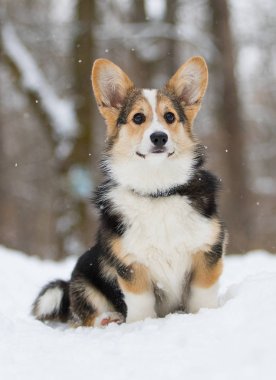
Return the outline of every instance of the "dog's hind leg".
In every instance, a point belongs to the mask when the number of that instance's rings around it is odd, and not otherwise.
[[[70,285],[70,299],[72,322],[72,326],[92,326],[103,327],[113,322],[120,324],[124,322],[125,318],[123,314],[117,311],[111,301],[106,298],[106,296],[84,278],[78,277],[73,280]]]
[[[101,314],[97,317],[96,318],[94,324],[95,327],[104,327],[111,323],[121,324],[125,322],[125,318],[124,317],[121,313],[113,311],[114,312],[106,312]]]

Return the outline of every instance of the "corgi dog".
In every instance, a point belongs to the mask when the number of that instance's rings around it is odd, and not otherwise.
[[[216,308],[218,301],[218,281],[222,272],[226,233],[218,214],[216,202],[218,181],[214,175],[203,169],[204,161],[203,149],[194,136],[192,130],[194,120],[199,110],[208,82],[208,70],[204,58],[195,56],[182,65],[162,89],[138,89],[123,70],[107,59],[96,59],[92,71],[92,84],[97,104],[107,126],[107,142],[102,164],[105,181],[95,190],[94,201],[100,215],[100,223],[96,244],[79,258],[69,281],[57,280],[50,283],[43,288],[33,304],[32,313],[39,321],[52,320],[67,321],[76,326],[105,326],[112,322],[118,323],[139,321],[148,318],[163,317],[170,313],[178,312],[195,313],[201,308]]]

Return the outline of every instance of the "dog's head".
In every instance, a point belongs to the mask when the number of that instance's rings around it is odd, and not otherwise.
[[[94,93],[99,109],[107,124],[108,152],[105,165],[113,179],[122,185],[135,190],[144,194],[167,190],[176,185],[185,183],[190,177],[197,160],[196,148],[197,144],[192,133],[192,125],[199,108],[207,86],[208,78],[207,65],[202,57],[193,57],[181,66],[161,90],[145,89],[137,89],[131,80],[117,65],[106,59],[99,59],[94,62],[92,73],[92,80]]]

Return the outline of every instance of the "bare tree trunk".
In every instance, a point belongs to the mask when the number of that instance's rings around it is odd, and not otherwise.
[[[55,144],[57,143],[53,135],[53,130],[51,127],[51,121],[48,114],[42,109],[40,102],[36,103],[37,96],[36,92],[29,89],[27,90],[22,84],[22,80],[20,71],[12,60],[7,55],[3,54],[3,61],[9,68],[14,76],[18,80],[14,81],[17,88],[22,94],[26,95],[29,102],[29,105],[35,117],[37,118],[39,126],[42,126],[44,133],[48,140],[51,149],[53,153],[52,154],[54,157],[57,145]],[[57,229],[56,230],[54,241],[56,246],[55,248],[51,248],[51,252],[49,252],[49,256],[54,259],[60,259],[65,256],[64,241],[65,238],[63,233]],[[64,182],[64,175],[63,170],[59,171],[62,166],[56,164],[57,175],[57,179],[60,184]],[[15,248],[24,249],[24,242],[27,238],[23,235],[22,240],[19,235],[16,243],[12,245]],[[65,199],[66,195],[61,185],[57,185],[60,200],[61,199]],[[54,212],[56,215],[56,219],[58,219],[59,212],[59,208],[56,208]],[[38,240],[30,245],[39,247],[40,242]],[[36,254],[43,256],[42,255],[39,249],[37,249]],[[27,249],[25,246],[27,254],[28,252],[29,245]],[[5,195],[5,190],[3,187],[3,192]],[[11,215],[11,212],[7,212],[7,214]],[[5,185],[5,181],[3,181],[3,186]],[[17,248],[17,244],[21,246]],[[5,197],[4,200],[5,203]]]
[[[177,41],[175,40],[167,39],[166,44],[166,57],[165,62],[162,63],[165,64],[168,76],[172,76],[176,70],[177,69],[176,64],[178,65],[178,56]],[[166,10],[165,19],[164,21],[172,25],[176,25],[176,19],[178,7],[179,5],[178,0],[167,0],[166,3]]]
[[[77,26],[76,37],[74,43],[73,54],[74,91],[76,98],[76,110],[80,129],[72,153],[66,163],[64,170],[68,171],[73,166],[77,166],[89,176],[93,177],[92,168],[91,161],[94,165],[96,160],[92,160],[93,154],[93,139],[94,125],[92,125],[93,116],[95,109],[92,99],[91,83],[90,76],[91,74],[92,60],[95,50],[94,41],[92,33],[96,10],[95,0],[79,0],[77,4]],[[78,222],[73,226],[74,232],[76,232],[80,241],[86,246],[90,245],[93,239],[93,230],[95,230],[95,219],[92,214],[88,200],[88,194],[87,198],[79,197],[74,206],[75,210],[78,214]]]
[[[238,93],[237,84],[235,76],[235,59],[233,38],[231,32],[229,8],[227,0],[210,0],[209,4],[212,15],[212,26],[214,38],[218,51],[215,64],[216,75],[221,81],[217,99],[218,101],[218,116],[220,129],[221,154],[224,159],[223,163],[225,170],[222,175],[224,183],[223,190],[224,205],[222,208],[224,212],[227,226],[230,233],[230,246],[232,251],[238,252],[249,247],[250,218],[249,215],[249,193],[247,187],[247,173],[245,159],[245,142],[243,132],[243,126],[241,112],[241,104],[238,97]]]
[[[89,199],[90,193],[86,197],[81,194],[73,194],[69,181],[71,169],[75,166],[82,170],[84,175],[88,175],[92,159],[92,141],[93,131],[91,123],[92,117],[92,107],[90,75],[94,43],[93,45],[92,26],[95,12],[94,5],[95,2],[90,0],[79,0],[77,7],[77,11],[78,31],[72,55],[73,57],[73,66],[72,70],[75,81],[75,87],[74,91],[77,101],[77,116],[79,124],[78,136],[72,140],[73,147],[70,156],[64,159],[62,158],[55,160],[56,193],[53,210],[54,218],[56,222],[55,235],[55,250],[54,258],[61,259],[67,255],[73,242],[76,247],[87,246],[92,242],[95,219],[90,211]],[[30,105],[42,128],[49,141],[50,146],[53,151],[53,156],[58,144],[57,138],[51,125],[51,121],[48,114],[44,110],[40,103],[36,101],[37,97],[37,93],[31,89],[22,88],[21,73],[14,62],[8,56],[4,55],[4,61],[17,79],[14,83],[18,84],[18,89],[27,95]],[[80,253],[78,249],[75,254]]]
[[[156,84],[155,77],[163,73],[166,79],[176,71],[176,66],[175,64],[177,60],[176,53],[176,41],[170,38],[161,40],[157,38],[155,44],[162,43],[162,56],[150,61],[143,61],[136,55],[132,65],[134,73],[139,73],[139,77],[137,79],[137,84],[143,87],[154,87]],[[145,1],[135,0],[133,5],[132,12],[130,16],[130,22],[135,23],[145,23],[147,18],[145,7]],[[178,0],[166,0],[166,11],[163,20],[159,21],[162,23],[165,22],[174,25],[176,22],[176,16]],[[166,84],[164,83],[160,83],[159,85]]]
[[[74,151],[74,159],[77,159],[81,163],[87,165],[93,136],[92,121],[93,110],[91,96],[92,96],[90,76],[91,75],[92,59],[94,51],[94,43],[92,33],[92,29],[95,17],[95,1],[87,0],[79,0],[77,7],[77,21],[78,29],[74,43],[73,57],[74,63],[73,69],[74,73],[74,89],[78,99],[77,102],[77,112],[80,125],[80,131],[78,141]]]

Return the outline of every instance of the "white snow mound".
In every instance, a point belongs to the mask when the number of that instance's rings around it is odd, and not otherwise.
[[[118,326],[113,324],[104,329],[92,328],[80,328],[74,329],[61,325],[54,328],[35,320],[29,314],[31,305],[41,286],[50,280],[58,278],[68,279],[76,259],[69,259],[62,263],[55,263],[28,257],[20,253],[0,247],[0,379],[6,380],[43,379],[59,380],[82,379],[148,380],[193,379],[217,380],[276,379],[276,256],[261,251],[251,252],[242,257],[238,256],[227,257],[225,261],[225,270],[221,282],[220,308],[216,309],[202,309],[197,315],[185,314],[170,315],[163,319],[150,319],[140,322]]]

